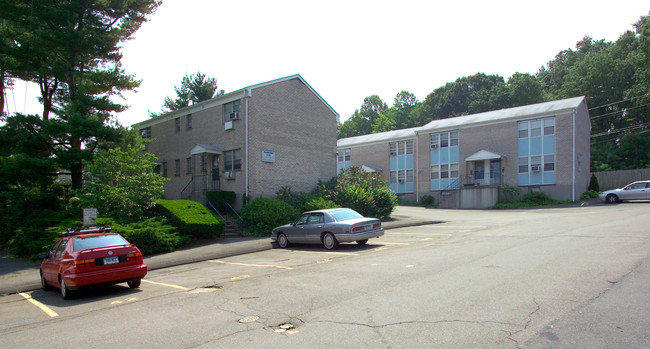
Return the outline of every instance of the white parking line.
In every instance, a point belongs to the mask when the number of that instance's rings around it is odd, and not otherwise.
[[[45,305],[38,301],[33,299],[30,294],[22,293],[18,293],[31,303],[33,304],[43,311],[48,315],[51,317],[58,317],[59,315],[55,312]]]
[[[383,241],[379,242],[380,244],[391,245],[410,245],[410,243],[393,242],[390,242]]]
[[[164,286],[178,289],[186,291],[190,289],[182,286],[170,284],[163,283],[151,281],[150,280],[142,279],[142,281],[147,283]]]
[[[333,254],[344,255],[359,256],[359,254],[358,253],[340,252],[319,251],[305,251],[296,250],[290,252],[303,253],[322,254]]]
[[[224,264],[231,265],[250,266],[253,267],[267,267],[272,268],[289,270],[293,270],[293,268],[291,267],[282,266],[274,265],[266,265],[254,264],[238,263],[226,262],[218,260],[209,260],[208,262]]]

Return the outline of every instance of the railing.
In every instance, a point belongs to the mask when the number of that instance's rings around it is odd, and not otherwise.
[[[496,186],[501,185],[501,173],[497,171],[489,172],[489,176],[487,179],[484,173],[476,173],[472,175],[466,175],[464,183],[465,186]]]

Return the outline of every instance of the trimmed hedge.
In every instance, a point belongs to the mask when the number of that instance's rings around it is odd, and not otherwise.
[[[256,198],[242,208],[241,212],[242,224],[244,227],[244,234],[251,236],[260,236],[262,237],[269,236],[273,228],[282,225],[290,223],[297,217],[300,211],[282,200],[273,198]]]
[[[226,204],[234,205],[236,198],[235,192],[229,191],[209,191],[205,193],[208,201],[214,205],[218,211],[222,212],[223,211],[229,211],[232,209]]]
[[[225,222],[216,216],[204,206],[200,203],[188,200],[168,200],[160,199],[156,201],[156,211],[164,216],[185,235],[191,235],[200,238],[211,238],[220,237],[225,226]]]
[[[169,224],[165,218],[155,217],[140,222],[120,224],[109,218],[97,218],[98,225],[106,226],[110,226],[113,232],[121,234],[127,240],[137,246],[144,255],[149,255],[173,251],[176,248],[185,245],[190,240],[190,236],[180,236],[177,232],[177,228]]]

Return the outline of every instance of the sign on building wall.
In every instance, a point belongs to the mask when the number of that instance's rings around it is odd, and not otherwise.
[[[267,162],[274,163],[276,158],[276,155],[274,151],[264,150],[263,149],[261,156],[262,163],[263,162]]]

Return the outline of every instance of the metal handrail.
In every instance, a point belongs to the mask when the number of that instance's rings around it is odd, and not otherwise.
[[[208,200],[207,202],[210,206],[224,222],[225,222],[225,221],[224,217],[223,217],[212,203]]]
[[[227,205],[229,206],[233,213],[235,213],[235,214],[239,219],[241,222],[242,218],[230,204],[226,202]]]
[[[181,194],[181,198],[184,198],[184,195],[183,195],[185,191],[192,183],[194,179],[194,177],[192,174],[192,178],[191,176],[190,180],[186,186],[182,189]]]

